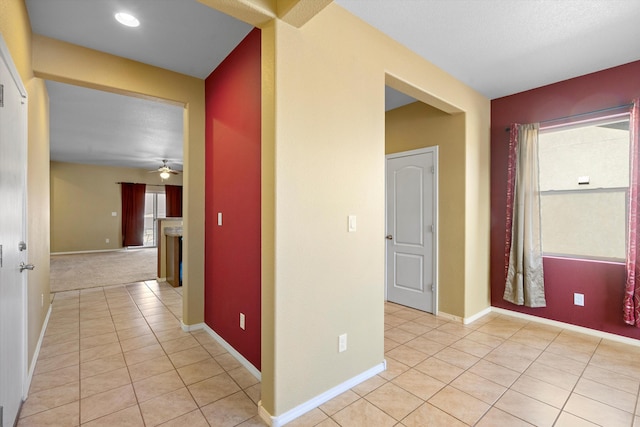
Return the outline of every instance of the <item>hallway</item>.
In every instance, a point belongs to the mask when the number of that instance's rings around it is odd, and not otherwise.
[[[164,282],[149,281],[126,285],[55,293],[51,315],[37,363],[28,398],[22,409],[19,426],[129,426],[155,426],[171,420],[170,425],[195,427],[213,425],[265,426],[257,416],[257,403],[260,397],[260,385],[257,379],[236,361],[229,353],[204,331],[183,332],[180,325],[182,306],[181,288],[174,288]]]

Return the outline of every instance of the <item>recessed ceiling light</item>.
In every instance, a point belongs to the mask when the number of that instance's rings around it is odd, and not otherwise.
[[[122,24],[129,27],[137,27],[140,25],[140,21],[134,16],[130,14],[124,12],[120,12],[115,14],[115,19]]]

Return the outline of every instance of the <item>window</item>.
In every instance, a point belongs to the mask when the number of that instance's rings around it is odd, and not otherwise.
[[[542,230],[543,254],[578,258],[613,260],[624,260],[626,251],[627,207],[627,196],[629,184],[629,115],[585,124],[564,126],[548,130],[541,129],[539,137],[539,154]]]
[[[144,247],[153,247],[157,246],[158,237],[157,234],[157,218],[166,218],[166,193],[147,188],[147,192],[145,196],[144,234]]]

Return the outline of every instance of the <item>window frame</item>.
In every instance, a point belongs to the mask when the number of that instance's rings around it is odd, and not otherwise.
[[[545,126],[542,123],[539,128],[539,137],[545,134],[564,131],[586,127],[599,126],[627,121],[630,123],[630,111],[623,112],[576,121],[559,123]],[[544,195],[571,194],[579,194],[603,192],[613,192],[624,190],[625,208],[625,255],[628,248],[629,197],[629,189],[631,182],[631,176],[629,176],[627,187],[613,187],[585,189],[541,190],[539,192],[541,199]],[[616,257],[606,257],[594,255],[586,255],[550,252],[544,250],[544,236],[541,228],[542,250],[542,256],[550,258],[559,258],[581,260],[598,261],[620,263],[625,263],[625,257],[620,258]],[[631,154],[629,145],[627,160],[630,162]],[[544,219],[541,212],[541,218],[543,224]]]

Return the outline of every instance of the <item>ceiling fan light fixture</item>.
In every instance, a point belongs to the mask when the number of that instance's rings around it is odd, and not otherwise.
[[[123,25],[130,27],[137,27],[140,25],[140,21],[134,16],[128,13],[124,12],[119,12],[115,14],[115,19],[120,23]]]
[[[168,179],[170,177],[170,173],[166,171],[162,171],[161,173],[160,171],[160,176],[164,181],[164,179]]]

